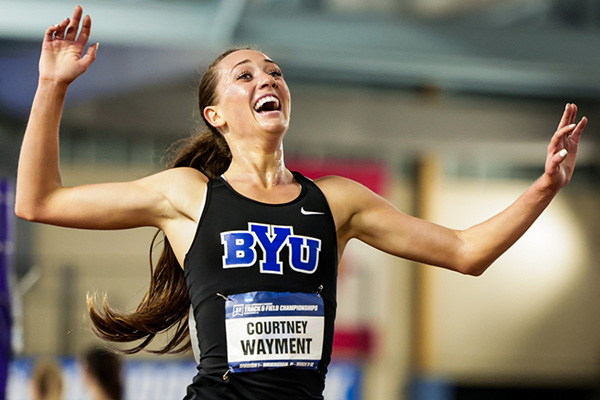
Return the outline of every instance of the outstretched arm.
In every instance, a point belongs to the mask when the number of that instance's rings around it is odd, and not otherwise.
[[[549,144],[544,174],[521,196],[504,211],[484,222],[465,230],[455,230],[403,214],[387,201],[359,184],[342,178],[330,177],[318,181],[330,204],[335,218],[341,251],[349,239],[356,238],[390,254],[428,264],[438,266],[473,275],[480,275],[496,259],[521,237],[548,205],[561,188],[570,181],[575,165],[580,138],[587,122],[585,117],[575,125],[577,109],[575,105],[568,104],[557,129]]]
[[[567,104],[559,125],[548,146],[544,173],[519,199],[501,213],[481,224],[477,225],[459,233],[461,240],[466,246],[465,248],[471,262],[470,270],[476,274],[481,274],[498,257],[520,238],[546,208],[557,193],[570,182],[574,171],[580,139],[587,122],[587,118],[583,117],[578,124],[575,123],[577,111],[576,104]]]
[[[77,37],[83,9],[79,6],[75,9],[72,19],[67,18],[60,23],[47,28],[43,42],[39,64],[39,80],[23,142],[18,166],[16,212],[22,218],[35,219],[46,202],[62,184],[59,168],[59,155],[58,132],[67,89],[70,83],[87,70],[96,57],[97,45],[90,47],[84,57],[83,52],[89,36],[91,27],[91,17],[85,16],[80,32]]]
[[[44,38],[39,65],[39,80],[21,150],[18,169],[15,212],[18,216],[27,220],[63,226],[90,229],[121,229],[142,226],[154,226],[164,229],[166,224],[180,217],[191,219],[196,217],[196,205],[186,200],[187,192],[198,186],[201,190],[204,177],[197,171],[189,169],[168,170],[133,182],[94,184],[71,187],[63,187],[59,166],[59,126],[65,98],[69,84],[86,71],[96,57],[98,45],[92,45],[84,52],[90,34],[91,20],[89,16],[82,18],[83,12],[81,7],[77,6],[72,17],[48,28]],[[195,181],[200,185],[189,185]]]

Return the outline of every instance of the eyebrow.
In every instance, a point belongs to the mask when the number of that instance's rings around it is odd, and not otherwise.
[[[232,69],[232,71],[239,66],[248,63],[252,61],[250,59],[246,59],[237,63]],[[265,57],[264,62],[276,65],[277,67],[278,65],[278,64],[271,60]]]

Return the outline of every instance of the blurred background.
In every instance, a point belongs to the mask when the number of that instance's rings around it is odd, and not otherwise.
[[[333,173],[353,177],[386,197],[403,211],[459,230],[482,221],[508,206],[542,173],[547,145],[567,102],[575,102],[590,121],[584,135],[575,176],[529,232],[482,276],[475,278],[395,259],[355,242],[348,248],[339,270],[339,311],[333,363],[327,383],[326,399],[598,399],[600,384],[600,185],[600,112],[600,0],[177,0],[94,0],[81,3],[94,20],[90,43],[101,42],[96,62],[69,90],[61,131],[61,167],[65,185],[135,179],[162,169],[168,144],[197,130],[196,89],[200,71],[224,49],[247,44],[263,50],[281,66],[292,93],[292,122],[286,137],[286,162],[312,177]],[[28,381],[34,361],[42,356],[58,356],[67,378],[65,399],[86,399],[77,365],[83,350],[99,342],[87,326],[85,293],[107,294],[110,305],[132,311],[148,288],[149,276],[148,252],[153,229],[112,232],[88,232],[31,224],[15,218],[12,211],[17,158],[37,80],[37,60],[45,28],[71,15],[76,3],[59,0],[0,0],[0,239],[1,375],[8,375],[7,399],[29,399]],[[181,399],[195,372],[191,354],[157,357],[146,353],[126,357],[126,380],[129,399]]]

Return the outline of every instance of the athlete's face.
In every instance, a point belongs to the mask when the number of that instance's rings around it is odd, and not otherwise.
[[[289,91],[282,74],[279,66],[262,53],[251,50],[240,50],[226,56],[217,66],[219,79],[217,86],[217,92],[218,104],[213,107],[207,107],[204,111],[205,115],[209,121],[214,121],[217,128],[222,129],[226,132],[234,131],[248,133],[258,130],[271,133],[282,134],[287,130],[289,123],[291,104]]]

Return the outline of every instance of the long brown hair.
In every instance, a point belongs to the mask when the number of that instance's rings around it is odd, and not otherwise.
[[[94,307],[94,296],[88,296],[88,311],[93,325],[92,330],[102,339],[117,342],[129,342],[141,340],[138,345],[121,351],[130,354],[144,350],[155,353],[177,353],[187,351],[191,346],[187,321],[190,305],[190,300],[186,284],[184,272],[177,260],[168,239],[162,234],[163,249],[154,269],[152,259],[152,251],[157,238],[161,233],[160,229],[155,235],[151,243],[150,256],[151,281],[147,292],[135,311],[131,313],[125,313],[112,309],[108,304],[105,295],[102,304],[102,310],[98,313]],[[206,127],[201,133],[175,143],[170,149],[174,156],[168,167],[194,167],[210,178],[218,177],[226,171],[231,161],[231,153],[227,144],[220,132],[206,121],[203,114],[204,108],[218,103],[216,88],[219,79],[217,66],[222,59],[233,52],[247,48],[239,48],[226,51],[211,63],[204,74],[199,85],[199,108]],[[175,327],[175,333],[165,346],[157,350],[148,350],[147,347],[157,335]]]

